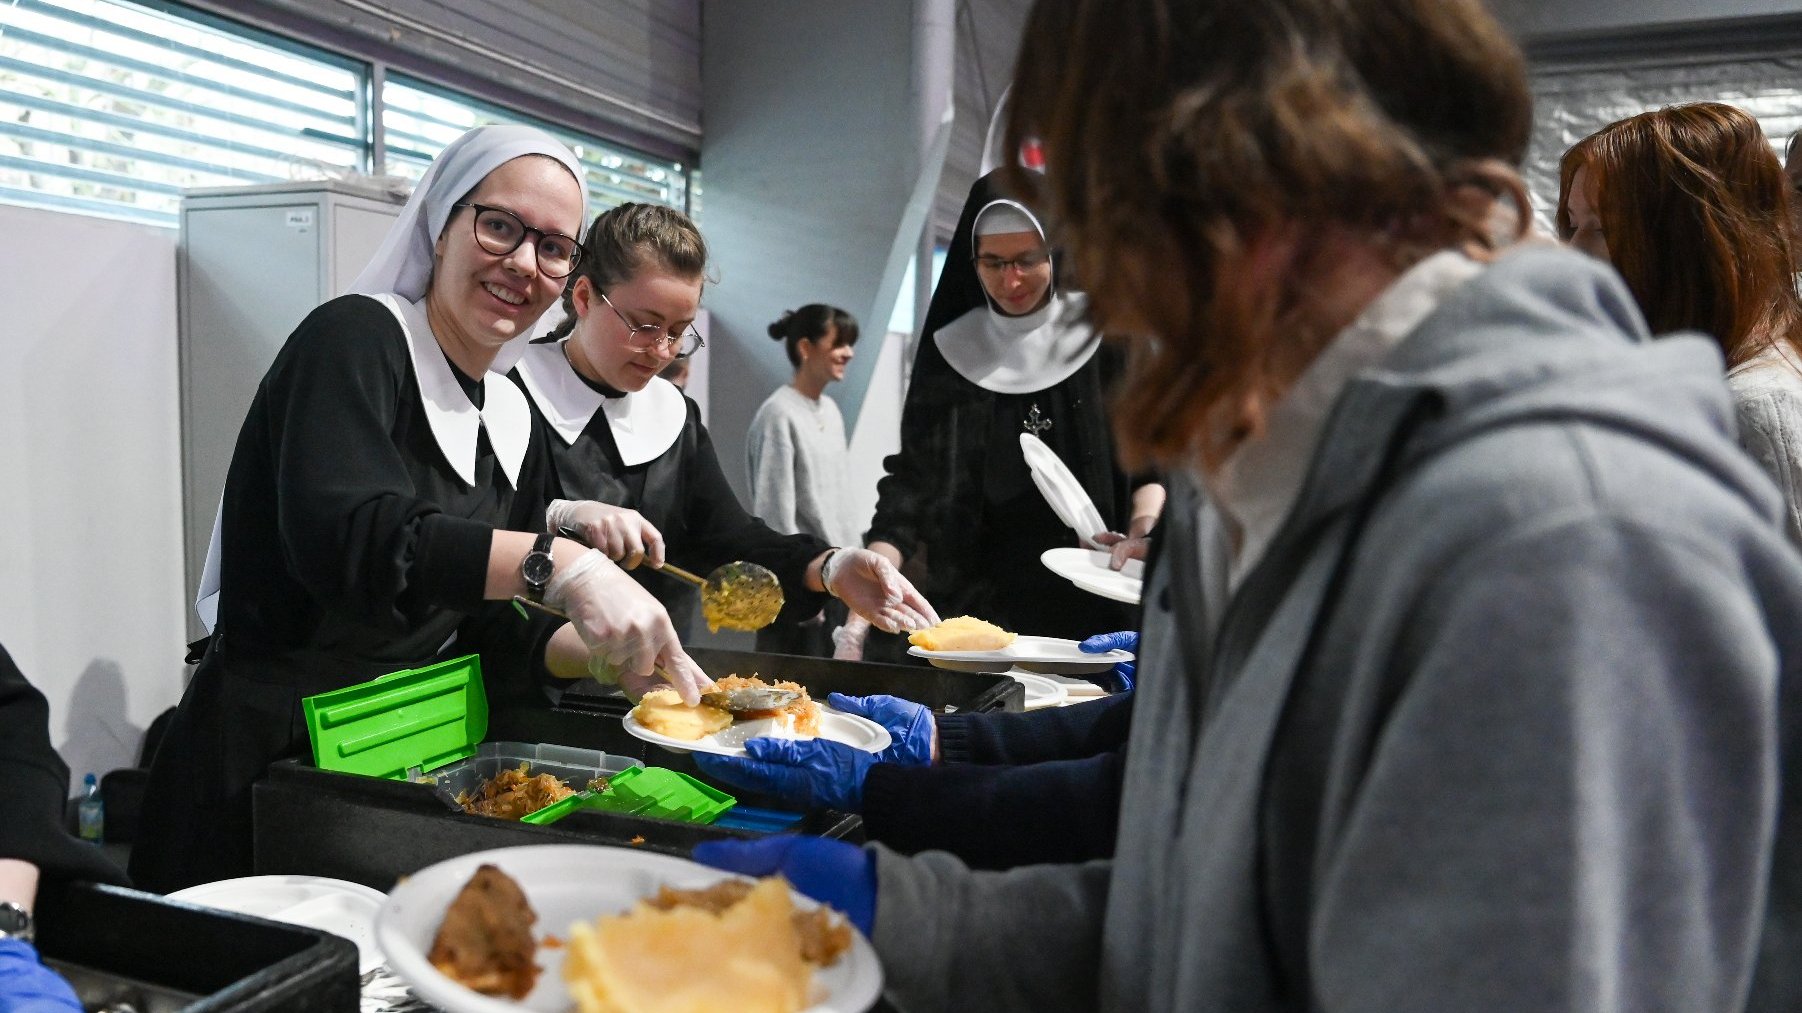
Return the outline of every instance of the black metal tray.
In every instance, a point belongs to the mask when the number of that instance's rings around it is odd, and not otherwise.
[[[305,1013],[359,1009],[358,952],[351,941],[312,929],[202,908],[127,889],[90,884],[74,884],[41,892],[37,909],[37,946],[45,959],[73,969],[79,982],[92,990],[108,980],[142,984],[141,992],[199,996],[181,1008],[185,1013]]]

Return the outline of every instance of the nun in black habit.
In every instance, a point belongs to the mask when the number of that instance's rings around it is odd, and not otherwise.
[[[658,374],[672,361],[700,349],[702,340],[692,327],[704,286],[708,252],[701,234],[687,215],[659,204],[625,204],[597,216],[584,237],[585,254],[564,295],[565,318],[547,338],[528,347],[514,373],[533,405],[562,497],[549,508],[550,524],[579,524],[594,536],[591,542],[634,571],[646,589],[669,602],[685,585],[635,567],[642,561],[659,568],[666,559],[698,574],[741,558],[771,568],[783,586],[785,603],[778,622],[798,622],[819,613],[829,593],[885,631],[918,628],[938,622],[931,606],[887,560],[863,548],[835,547],[812,535],[779,533],[745,510],[726,480],[696,404]]]
[[[462,653],[482,653],[491,703],[527,698],[544,672],[571,679],[596,671],[638,692],[657,682],[655,663],[691,701],[708,682],[682,650],[662,608],[600,552],[543,533],[547,482],[526,399],[503,375],[579,260],[584,201],[581,164],[565,146],[534,128],[497,125],[467,132],[434,160],[374,260],[346,294],[319,307],[292,333],[259,386],[233,452],[208,567],[217,625],[152,766],[131,870],[139,885],[162,891],[252,872],[250,788],[271,761],[308,752],[300,699]],[[520,593],[569,613],[571,622],[539,637],[502,602]]]
[[[999,171],[977,180],[962,213],[926,317],[903,412],[900,452],[886,459],[876,512],[865,543],[889,560],[923,567],[923,589],[945,615],[972,614],[1019,633],[1080,639],[1099,632],[1131,628],[1126,608],[1077,589],[1049,572],[1038,559],[1046,549],[1077,544],[1076,534],[1058,518],[1034,485],[1020,446],[1020,433],[1034,433],[1066,464],[1095,503],[1111,533],[1143,536],[1155,522],[1163,501],[1162,486],[1120,471],[1110,430],[1108,394],[1124,362],[1085,321],[1086,297],[1065,287],[1039,218],[1028,201],[999,189]],[[840,642],[840,655],[857,655],[862,631],[850,624]],[[893,653],[893,643],[871,646],[871,657]]]

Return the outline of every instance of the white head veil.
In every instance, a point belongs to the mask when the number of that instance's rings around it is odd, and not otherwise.
[[[374,295],[392,293],[408,303],[424,298],[432,276],[435,243],[454,209],[452,205],[476,187],[489,173],[513,158],[533,154],[551,156],[567,167],[579,183],[584,178],[582,165],[568,147],[540,129],[522,125],[493,125],[474,127],[448,145],[429,166],[403,210],[369,264],[344,293]],[[493,367],[503,372],[518,357],[515,348],[525,343],[516,337]],[[577,232],[587,225],[584,185],[584,208]]]

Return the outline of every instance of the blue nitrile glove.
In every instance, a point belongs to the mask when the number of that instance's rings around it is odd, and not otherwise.
[[[1122,631],[1095,635],[1083,640],[1079,646],[1083,652],[1100,654],[1115,650],[1123,650],[1138,654],[1139,634],[1135,631]],[[1118,662],[1107,676],[1097,680],[1111,691],[1120,692],[1132,690],[1135,683],[1136,662]]]
[[[34,946],[20,939],[0,939],[0,1011],[7,1013],[82,1013],[83,1008],[70,985],[60,975],[42,964]]]
[[[932,711],[923,705],[888,695],[852,696],[833,692],[829,697],[829,703],[839,710],[867,718],[884,727],[891,735],[891,745],[876,754],[881,761],[910,766],[929,765],[933,759],[936,726]]]
[[[843,913],[866,937],[871,935],[876,905],[877,880],[874,856],[858,847],[842,841],[810,836],[780,835],[754,840],[721,840],[699,843],[692,852],[694,860],[728,871],[751,876],[783,875],[796,890]]]
[[[745,742],[746,758],[697,753],[692,757],[703,773],[745,789],[773,795],[792,805],[809,809],[826,808],[860,812],[863,784],[869,769],[880,761],[878,755],[836,741],[821,739],[791,740],[759,736]]]

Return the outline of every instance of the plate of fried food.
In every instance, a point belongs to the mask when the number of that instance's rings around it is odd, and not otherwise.
[[[864,717],[845,713],[812,700],[805,688],[791,681],[767,681],[755,676],[730,675],[716,681],[715,688],[696,705],[685,705],[672,688],[649,691],[624,718],[624,728],[630,735],[677,752],[701,752],[744,757],[744,742],[756,737],[773,737],[791,739],[828,738],[873,753],[886,749],[892,740],[888,730]],[[742,710],[731,701],[748,697],[765,697],[786,702]]]
[[[680,858],[635,849],[585,845],[510,847],[460,856],[422,870],[395,886],[378,918],[376,931],[392,970],[408,981],[417,997],[449,1013],[603,1013],[650,1013],[704,1009],[790,1013],[856,1013],[873,1006],[881,991],[882,969],[870,944],[840,914],[792,890],[782,878],[747,879]]]
[[[1015,667],[1034,673],[1073,675],[1106,671],[1118,663],[1135,660],[1133,653],[1118,649],[1101,653],[1081,652],[1078,641],[1052,637],[1017,635],[985,621],[967,616],[959,616],[910,634],[909,654],[923,658],[935,666],[960,671],[1000,673]]]

